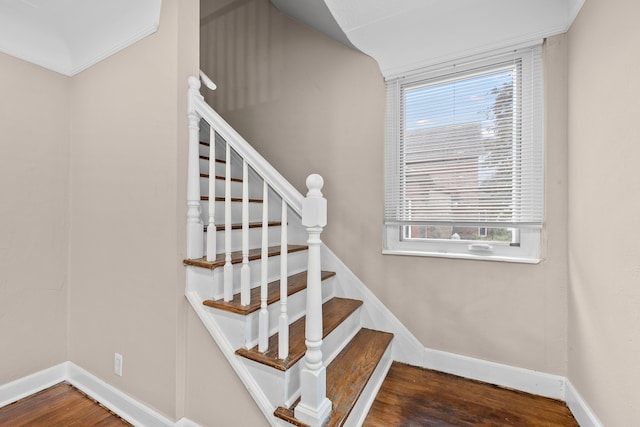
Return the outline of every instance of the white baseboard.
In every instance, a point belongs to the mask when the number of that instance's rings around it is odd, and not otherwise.
[[[176,424],[157,412],[127,395],[118,389],[110,385],[71,362],[65,362],[69,364],[68,372],[68,376],[65,380],[115,413],[128,422],[136,426],[149,426],[168,427],[173,426]]]
[[[590,407],[567,378],[560,376],[511,366],[432,349],[425,348],[423,367],[464,377],[537,395],[548,397],[565,401],[572,414],[581,427],[605,427]]]
[[[180,420],[176,422],[175,427],[203,427],[198,424],[184,417],[180,419]]]
[[[66,381],[92,398],[134,426],[173,427],[200,427],[196,423],[184,418],[175,423],[149,407],[139,402],[85,370],[71,362],[68,361],[55,366],[24,377],[0,386],[0,407],[10,404],[61,382]]]
[[[595,414],[590,407],[573,386],[570,381],[566,378],[565,390],[566,388],[565,400],[574,417],[581,427],[604,427],[604,425]]]
[[[505,387],[551,398],[565,400],[565,377],[540,372],[497,363],[432,349],[425,348],[423,363],[423,367]]]
[[[436,350],[425,348],[423,367],[522,391],[543,396],[564,400],[581,427],[604,427],[604,425],[567,378],[559,376],[510,366]],[[66,362],[13,381],[0,386],[0,408],[64,381],[68,382],[124,419],[135,426],[200,427],[200,425],[186,418],[182,418],[174,423],[162,415],[103,381],[71,362]]]
[[[43,390],[63,381],[67,376],[67,362],[40,371],[0,386],[0,408]]]

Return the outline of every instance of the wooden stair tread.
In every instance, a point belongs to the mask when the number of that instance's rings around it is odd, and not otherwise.
[[[253,222],[248,224],[249,228],[262,228],[262,222]],[[281,226],[281,221],[270,221],[266,226],[271,227]],[[236,223],[232,225],[232,230],[237,230],[242,229],[242,223]],[[225,224],[216,224],[216,231],[225,231]],[[208,228],[208,224],[204,224],[204,231],[206,232]]]
[[[195,259],[186,259],[182,262],[187,265],[210,269],[222,267],[225,265],[225,253],[216,254],[216,259],[212,261],[207,261],[206,257]],[[261,249],[259,248],[249,250],[248,259],[251,261],[261,258]],[[231,253],[231,264],[242,263],[242,251],[236,251]],[[305,250],[309,247],[305,245],[288,245],[288,253],[292,253]],[[279,256],[281,247],[279,246],[272,246],[268,248],[268,257],[275,256]]]
[[[379,363],[393,337],[391,333],[362,328],[343,350],[327,367],[326,373],[327,389],[327,398],[332,401],[332,411],[322,427],[331,427],[343,425]],[[300,427],[309,427],[295,418],[294,412],[299,400],[290,409],[281,407],[277,408],[274,415],[290,423]]]
[[[233,176],[230,180],[233,182],[238,182],[240,183],[244,181],[240,178],[233,178]],[[209,178],[210,176],[209,174],[205,173],[200,173],[200,177],[203,178]],[[225,177],[223,176],[216,175],[215,178],[217,180],[225,180]]]
[[[209,156],[199,155],[199,158],[203,160],[210,160],[210,158]],[[226,161],[222,159],[215,159],[216,163],[226,163]]]
[[[250,203],[263,203],[263,200],[259,199],[251,199],[252,198],[248,199],[249,204]],[[242,198],[234,197],[230,198],[231,202],[243,202]],[[225,197],[217,197],[216,196],[215,201],[220,202],[225,202]],[[201,201],[208,201],[210,197],[206,196],[201,196]]]
[[[263,353],[259,352],[257,346],[249,350],[244,348],[237,350],[236,354],[266,365],[282,371],[286,371],[303,357],[306,351],[305,336],[305,331],[306,317],[302,317],[290,325],[289,330],[289,356],[285,359],[278,359],[278,334],[276,333],[269,338],[269,348],[267,352]],[[323,304],[323,338],[325,337],[335,329],[357,309],[362,305],[362,301],[343,298],[335,297]]]
[[[250,304],[244,305],[240,305],[240,293],[234,295],[233,300],[226,302],[223,300],[207,300],[203,301],[203,305],[231,312],[238,314],[245,315],[258,311],[261,305],[260,296],[260,286],[251,289]],[[306,271],[290,276],[287,279],[288,296],[292,295],[306,288],[307,284],[307,272]],[[276,280],[268,284],[268,289],[267,304],[272,304],[280,300],[280,280]],[[321,280],[325,280],[331,277],[335,276],[335,272],[321,271]]]

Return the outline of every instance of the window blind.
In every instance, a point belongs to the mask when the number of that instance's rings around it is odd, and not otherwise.
[[[478,63],[456,65],[444,70],[401,77],[387,82],[387,111],[385,155],[385,223],[392,225],[441,225],[517,227],[541,227],[543,219],[543,183],[542,74],[540,46],[536,46]]]

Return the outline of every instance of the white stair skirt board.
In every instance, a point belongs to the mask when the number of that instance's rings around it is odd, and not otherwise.
[[[67,382],[104,406],[134,426],[147,426],[162,427],[166,426],[199,427],[196,423],[184,418],[175,423],[154,410],[132,398],[118,389],[108,384],[72,362],[67,361],[53,367],[43,370],[6,384],[0,386],[0,407],[2,407],[50,387],[61,382]]]
[[[335,296],[355,299],[363,301],[361,316],[361,327],[394,333],[392,359],[416,366],[421,366],[424,347],[406,327],[395,316],[363,283],[323,242],[321,249],[321,253],[323,269],[336,272]]]
[[[196,292],[186,289],[185,294],[191,306],[201,320],[207,330],[221,350],[223,354],[247,389],[254,400],[265,417],[272,426],[281,426],[280,420],[273,415],[275,409],[271,404],[263,391],[259,386],[239,356],[235,356],[235,349],[229,342],[212,314],[209,313]],[[186,285],[189,286],[189,280]]]
[[[565,400],[574,417],[581,427],[604,427],[604,425],[586,402],[574,387],[568,378],[565,382]]]

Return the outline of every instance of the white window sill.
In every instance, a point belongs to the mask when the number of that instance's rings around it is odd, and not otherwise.
[[[384,249],[382,252],[383,255],[392,255],[415,256],[432,257],[441,258],[460,259],[484,261],[490,261],[505,262],[529,264],[538,264],[543,260],[536,258],[519,258],[490,255],[481,255],[456,253],[434,252],[404,250],[392,249]]]

